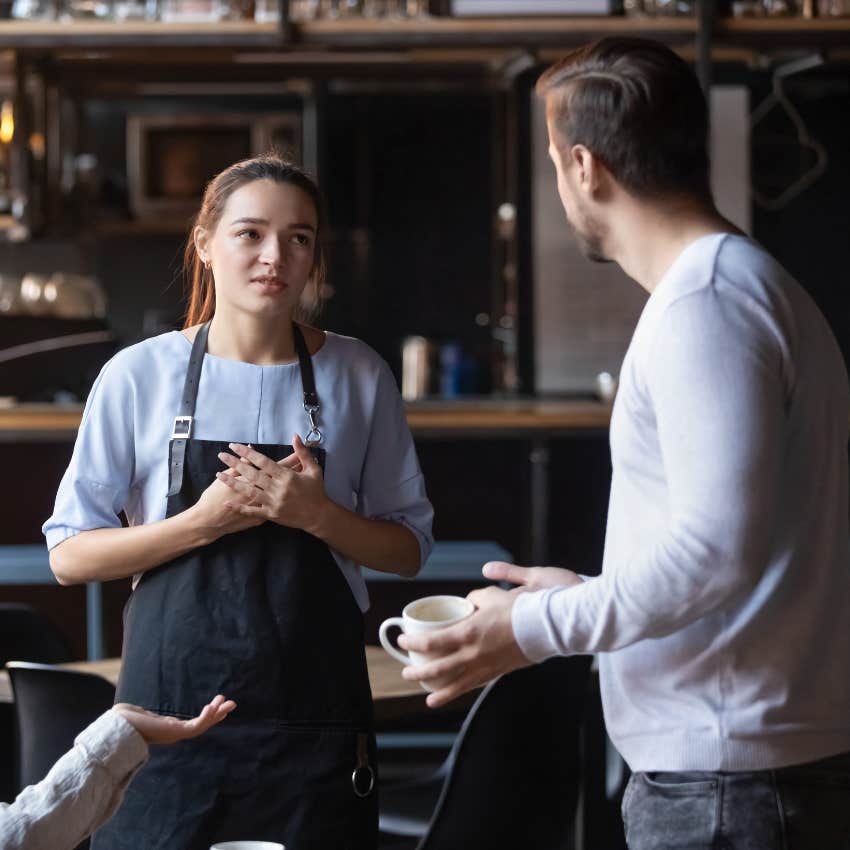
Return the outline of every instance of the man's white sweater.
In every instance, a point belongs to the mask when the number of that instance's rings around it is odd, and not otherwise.
[[[513,628],[522,651],[534,662],[556,654],[597,653],[608,733],[633,770],[757,770],[804,762],[850,749],[850,531],[848,527],[848,436],[850,393],[844,361],[826,321],[803,289],[761,248],[746,238],[718,233],[698,239],[682,252],[649,298],[624,361],[610,431],[613,472],[602,574],[577,587],[521,594],[513,608]]]

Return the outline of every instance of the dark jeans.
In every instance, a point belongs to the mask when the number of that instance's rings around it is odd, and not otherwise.
[[[631,777],[623,798],[623,814],[629,850],[850,850],[850,752],[806,764],[758,772],[719,773],[702,771],[637,773]]]

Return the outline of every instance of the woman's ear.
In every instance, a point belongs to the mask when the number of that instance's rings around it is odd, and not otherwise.
[[[198,225],[193,229],[193,239],[196,252],[200,260],[203,265],[208,265],[210,260],[208,251],[209,235],[205,227]]]

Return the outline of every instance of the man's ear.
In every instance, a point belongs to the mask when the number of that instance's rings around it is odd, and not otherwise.
[[[569,154],[576,170],[577,182],[581,189],[591,195],[597,192],[600,184],[602,163],[590,150],[583,145],[573,145],[570,149]]]

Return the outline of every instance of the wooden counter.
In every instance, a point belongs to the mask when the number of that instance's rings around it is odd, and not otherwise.
[[[415,437],[473,437],[478,436],[495,437],[502,436],[529,437],[565,435],[571,432],[608,429],[612,405],[596,401],[558,400],[511,400],[481,399],[483,400],[427,401],[407,404],[407,420]]]
[[[566,435],[572,432],[603,430],[609,427],[611,404],[589,401],[471,399],[454,401],[426,401],[407,404],[407,418],[414,436],[426,438],[435,437],[459,438],[472,437],[523,437]],[[82,406],[23,404],[0,408],[0,442],[28,442],[73,440],[79,425],[82,412]]]
[[[73,440],[80,423],[83,406],[76,405],[22,404],[11,406],[0,406],[0,442],[36,441],[54,441]]]
[[[604,433],[610,422],[611,404],[589,400],[553,400],[480,398],[451,401],[441,400],[415,402],[407,404],[407,418],[414,437],[420,440],[513,439],[527,442],[529,469],[527,495],[531,520],[529,535],[529,551],[533,563],[546,563],[548,559],[549,484],[548,479],[549,440]],[[0,444],[20,445],[26,443],[71,442],[75,438],[82,412],[81,406],[24,405],[0,408]]]

